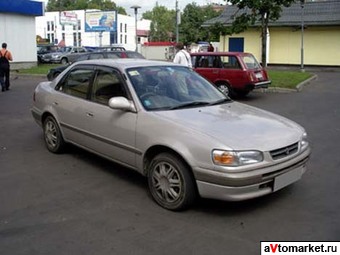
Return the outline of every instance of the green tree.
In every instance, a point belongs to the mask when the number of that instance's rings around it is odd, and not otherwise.
[[[46,11],[59,11],[76,10],[95,9],[104,10],[102,11],[111,10],[115,10],[120,14],[126,14],[125,8],[116,6],[116,4],[110,0],[49,0],[46,9]]]
[[[147,19],[151,20],[150,31],[150,41],[169,41],[173,40],[174,35],[173,31],[175,30],[175,11],[173,10],[168,10],[166,7],[157,5],[150,11],[146,12],[142,14],[143,19]]]
[[[262,46],[262,56],[261,54],[262,65],[266,67],[267,66],[266,55],[267,41],[267,37],[268,25],[269,21],[276,21],[280,16],[282,11],[282,7],[289,7],[296,0],[229,0],[230,3],[237,6],[240,10],[244,10],[244,12],[236,17],[233,23],[232,28],[232,33],[239,33],[247,30],[249,26],[253,25],[257,22],[260,22],[261,26]]]
[[[187,42],[187,43],[192,42],[196,42],[201,40],[206,41],[212,41],[219,40],[219,32],[213,31],[209,29],[203,28],[201,26],[205,21],[211,19],[220,15],[221,13],[214,10],[212,6],[210,5],[204,7],[198,6],[195,2],[190,4],[186,5],[181,16],[181,24],[179,25],[180,33],[180,41]]]

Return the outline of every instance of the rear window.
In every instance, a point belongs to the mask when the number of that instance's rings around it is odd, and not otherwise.
[[[250,55],[245,55],[247,56],[243,56],[243,61],[246,65],[248,69],[256,69],[261,68],[260,64],[257,61],[254,56]]]

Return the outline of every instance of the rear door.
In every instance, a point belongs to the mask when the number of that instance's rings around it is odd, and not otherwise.
[[[248,82],[247,72],[244,70],[242,65],[236,55],[223,55],[225,56],[221,56],[222,67],[220,71],[220,77],[219,75],[220,80],[223,80],[228,82],[233,89],[244,89]]]
[[[63,131],[64,138],[69,141],[71,141],[82,146],[88,146],[88,137],[86,132],[87,128],[87,115],[86,106],[88,102],[88,96],[91,82],[94,76],[94,71],[93,67],[87,66],[77,66],[65,75],[56,88],[57,92],[53,102],[53,106],[56,112],[56,117],[58,120]]]

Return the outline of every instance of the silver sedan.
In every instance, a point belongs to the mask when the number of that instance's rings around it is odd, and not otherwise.
[[[34,91],[32,114],[37,123],[42,126],[47,149],[54,153],[61,153],[68,142],[137,171],[147,177],[150,192],[154,200],[163,207],[170,210],[181,210],[190,206],[199,197],[233,201],[245,200],[272,193],[293,183],[300,179],[305,171],[310,152],[310,148],[305,130],[298,124],[278,115],[233,101],[198,74],[189,68],[171,63],[132,59],[119,59],[115,60],[92,60],[75,63],[54,80],[40,83]]]

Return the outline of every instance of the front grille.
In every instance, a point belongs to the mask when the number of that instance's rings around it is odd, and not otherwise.
[[[278,149],[270,151],[271,156],[273,160],[277,160],[291,155],[297,152],[298,150],[298,143],[299,142],[295,143],[286,147],[285,147]]]

